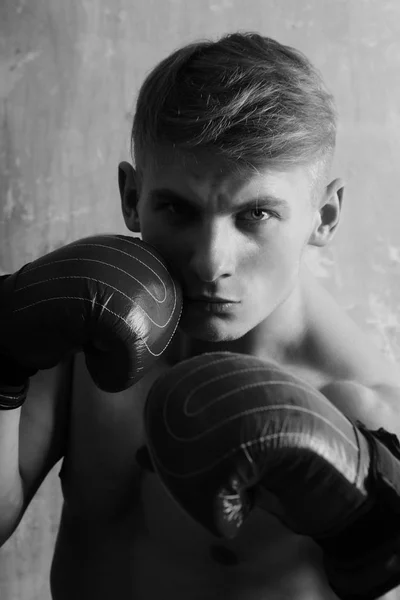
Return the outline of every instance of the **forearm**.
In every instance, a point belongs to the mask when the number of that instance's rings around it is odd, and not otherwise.
[[[8,539],[18,524],[23,507],[24,501],[23,485],[19,467],[19,429],[21,408],[13,410],[4,410],[0,411],[0,547]]]

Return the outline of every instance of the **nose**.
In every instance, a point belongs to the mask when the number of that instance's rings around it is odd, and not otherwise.
[[[189,263],[190,271],[196,275],[202,282],[212,283],[223,277],[228,277],[234,274],[236,261],[235,244],[235,236],[228,224],[221,221],[220,222],[204,223],[196,235],[192,239],[192,250]]]

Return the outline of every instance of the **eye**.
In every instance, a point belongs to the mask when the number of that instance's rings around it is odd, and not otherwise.
[[[189,220],[194,218],[195,216],[193,209],[191,207],[179,202],[169,201],[163,201],[158,207],[159,210],[165,212],[169,219],[175,221]]]
[[[160,203],[158,208],[167,212],[174,214],[177,212],[179,207],[178,207],[172,202],[163,202],[161,203]]]
[[[171,201],[164,201],[159,203],[157,207],[158,209],[166,212],[172,215],[175,215],[181,212],[183,212],[182,211],[181,207],[177,204]]]
[[[256,223],[267,221],[271,219],[274,215],[269,210],[260,208],[255,208],[242,212],[239,217],[239,220],[245,221],[249,223],[253,222]]]

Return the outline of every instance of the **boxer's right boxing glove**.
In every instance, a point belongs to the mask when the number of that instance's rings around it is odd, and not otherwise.
[[[214,534],[232,538],[237,534],[255,504],[275,514],[281,522],[296,533],[312,537],[322,549],[327,579],[340,600],[374,600],[400,584],[400,443],[396,436],[382,428],[370,431],[360,422],[352,423],[319,391],[277,364],[251,356],[224,352],[215,352],[193,357],[179,363],[164,373],[152,386],[145,407],[145,423],[148,447],[152,464],[171,495],[185,511]]]
[[[85,353],[87,367],[96,385],[105,391],[114,392],[125,389],[137,381],[163,352],[173,336],[179,321],[182,301],[180,287],[170,274],[164,261],[153,248],[136,238],[119,235],[101,235],[78,240],[28,264],[16,273],[0,278],[0,409],[15,408],[25,400],[29,377],[37,371],[55,366],[62,359],[72,353],[81,350]]]

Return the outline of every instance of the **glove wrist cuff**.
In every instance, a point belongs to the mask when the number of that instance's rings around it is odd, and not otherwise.
[[[0,388],[0,410],[11,410],[16,409],[21,407],[24,402],[26,398],[29,386],[29,379],[23,386],[12,388]]]
[[[400,444],[397,437],[382,428],[375,431],[368,430],[362,423],[357,422],[357,426],[369,443],[371,462],[370,471],[367,482],[368,499],[344,530],[336,535],[317,540],[324,553],[325,570],[332,588],[342,600],[374,600],[400,584]]]

